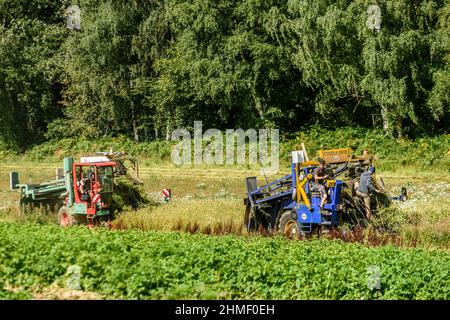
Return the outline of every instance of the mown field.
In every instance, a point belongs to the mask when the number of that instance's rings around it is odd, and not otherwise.
[[[157,203],[161,201],[161,189],[172,188],[174,198],[167,204],[160,204],[120,213],[114,222],[116,231],[98,229],[90,231],[83,227],[64,230],[55,225],[56,215],[40,213],[22,216],[16,210],[17,192],[8,191],[8,171],[19,170],[22,181],[35,182],[52,179],[56,168],[60,166],[60,161],[0,163],[0,222],[2,298],[49,299],[137,299],[208,298],[251,299],[256,298],[281,299],[448,299],[450,287],[450,177],[445,171],[402,169],[379,172],[391,194],[398,194],[401,186],[407,186],[411,199],[396,206],[395,215],[387,213],[382,219],[389,219],[397,228],[398,236],[402,241],[383,246],[376,246],[365,235],[356,243],[348,243],[337,240],[316,239],[308,241],[289,241],[280,236],[267,236],[249,235],[242,229],[243,201],[245,194],[245,177],[255,175],[263,182],[264,178],[257,169],[238,167],[176,167],[167,163],[151,164],[144,159],[141,163],[141,176],[145,183],[144,192]],[[77,290],[69,289],[65,283],[67,269],[71,264],[81,267],[81,287]],[[381,290],[369,290],[367,268],[371,266],[379,266],[381,274]],[[286,167],[279,175],[289,171]]]

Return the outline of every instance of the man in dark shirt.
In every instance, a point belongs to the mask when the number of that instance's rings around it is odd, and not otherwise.
[[[325,179],[330,177],[325,173],[325,171],[326,163],[324,159],[320,158],[319,159],[319,165],[314,171],[314,189],[319,192],[320,192],[321,196],[321,202],[320,209],[322,210],[327,200],[327,194],[324,184],[323,186],[324,180]]]
[[[372,192],[380,193],[381,191],[377,189],[374,185],[372,180],[372,176],[375,172],[375,168],[374,166],[370,166],[368,170],[362,173],[360,177],[360,181],[359,185],[356,189],[356,194],[361,197],[363,198],[365,206],[366,213],[366,217],[369,221],[371,217],[370,199],[370,196]]]

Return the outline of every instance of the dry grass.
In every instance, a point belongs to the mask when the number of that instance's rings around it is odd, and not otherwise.
[[[135,212],[124,213],[114,221],[114,227],[118,229],[135,228],[143,230],[186,231],[192,233],[201,232],[207,234],[240,234],[242,231],[243,208],[242,201],[235,198],[223,199],[185,199],[187,198],[174,201],[156,208],[145,208]]]
[[[15,293],[22,293],[26,295],[27,299],[29,298],[33,300],[101,300],[105,299],[104,295],[94,292],[85,291],[81,290],[75,290],[59,286],[56,282],[47,287],[37,287],[26,290],[16,287],[6,284],[3,289],[10,292]]]
[[[74,290],[60,287],[56,285],[51,286],[40,290],[36,290],[33,294],[33,300],[103,300],[104,296],[98,293],[94,292],[90,292],[79,290]]]
[[[416,184],[409,186],[410,200],[400,204],[399,207],[403,220],[401,235],[406,241],[412,240],[422,247],[437,247],[450,249],[450,183],[443,181],[434,181],[434,183]]]

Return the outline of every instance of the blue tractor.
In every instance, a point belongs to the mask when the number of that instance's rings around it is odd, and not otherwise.
[[[296,151],[292,152],[291,173],[277,180],[258,187],[256,177],[250,177],[246,178],[247,190],[247,196],[244,202],[246,209],[244,223],[248,231],[256,231],[269,230],[283,233],[292,238],[302,235],[308,236],[315,233],[336,228],[345,222],[354,225],[366,223],[362,201],[355,196],[355,182],[359,177],[372,163],[373,157],[366,153],[362,156],[356,157],[351,154],[351,149],[319,150],[319,156],[326,159],[328,166],[328,174],[331,178],[326,180],[327,200],[322,210],[320,206],[321,200],[320,192],[316,191],[312,183],[314,170],[317,168],[318,162],[306,160],[304,151]],[[385,199],[388,204],[390,200],[386,195]],[[337,179],[342,175],[344,179]],[[378,208],[372,208],[375,212]]]

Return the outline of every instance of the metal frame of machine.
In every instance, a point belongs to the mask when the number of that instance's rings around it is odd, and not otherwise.
[[[372,163],[373,157],[365,152],[362,156],[356,157],[351,154],[351,149],[335,149],[331,150],[320,150],[319,155],[325,158],[328,164],[332,164],[335,168],[333,173],[334,178],[327,181],[328,199],[322,210],[320,210],[321,195],[311,189],[312,174],[319,162],[308,160],[305,151],[292,151],[291,173],[279,179],[258,188],[256,177],[247,177],[247,197],[244,201],[246,208],[244,223],[248,231],[254,231],[261,228],[284,232],[285,234],[293,236],[297,233],[310,234],[323,227],[334,228],[342,224],[342,217],[346,210],[342,202],[341,194],[342,188],[346,186],[344,181],[335,178],[339,175],[350,170],[354,171],[361,171]]]
[[[94,225],[93,220],[98,217],[108,217],[111,213],[109,208],[111,203],[113,190],[114,178],[114,172],[113,168],[116,166],[116,162],[107,161],[103,162],[77,162],[73,163],[71,172],[68,174],[72,176],[73,190],[73,196],[69,190],[69,194],[65,201],[67,207],[71,215],[86,215],[90,225]],[[88,199],[83,199],[80,191],[79,190],[79,184],[82,178],[82,171],[83,167],[88,167],[93,170],[93,174],[91,178],[88,178],[90,184],[88,190],[89,190]],[[110,168],[110,173],[111,177],[105,177],[98,173],[100,168]],[[103,179],[102,183],[98,182]],[[108,189],[104,190],[107,185]]]
[[[58,214],[58,220],[61,226],[69,226],[78,222],[83,222],[91,226],[100,223],[109,221],[112,213],[110,208],[114,185],[114,170],[116,163],[105,157],[89,157],[81,158],[81,162],[74,162],[73,158],[67,157],[63,159],[63,166],[64,178],[49,182],[38,184],[20,184],[17,172],[10,172],[10,181],[11,189],[19,189],[21,194],[20,200],[21,212],[27,204],[36,207],[40,207],[49,205],[54,209],[60,206]],[[84,194],[85,199],[81,193],[80,186],[82,178],[89,183]],[[89,177],[83,176],[83,168],[88,168],[92,171]],[[104,174],[99,172],[100,168],[104,170]]]

